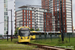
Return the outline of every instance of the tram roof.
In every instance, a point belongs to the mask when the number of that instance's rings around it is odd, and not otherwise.
[[[32,33],[62,33],[60,32],[51,32],[39,31],[29,31]]]

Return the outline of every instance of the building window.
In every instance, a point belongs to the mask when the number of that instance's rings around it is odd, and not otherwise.
[[[6,0],[4,0],[4,3],[6,3]]]
[[[4,12],[4,15],[8,15],[8,12]]]

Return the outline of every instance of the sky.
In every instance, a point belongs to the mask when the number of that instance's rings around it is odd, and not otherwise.
[[[17,0],[15,1],[16,5],[15,4],[16,8],[17,10],[18,8],[19,7],[25,5],[41,5],[41,0]]]
[[[73,24],[75,30],[75,0],[73,0]]]
[[[19,7],[25,5],[41,5],[41,0],[17,0],[15,1],[16,5],[15,4],[16,8],[17,10],[18,8]],[[71,0],[73,1],[73,24],[75,30],[75,19],[74,21],[75,17],[75,0]]]

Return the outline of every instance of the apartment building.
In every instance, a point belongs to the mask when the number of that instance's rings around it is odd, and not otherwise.
[[[62,14],[63,27],[64,33],[69,33],[73,32],[73,21],[72,8],[72,0],[41,0],[42,2],[42,8],[44,9],[48,9],[48,12],[52,13],[52,17],[56,17],[55,18],[55,25],[52,25],[55,27],[55,31],[60,31],[61,33],[61,12]],[[60,9],[61,5],[61,1],[62,3],[62,13],[61,11],[61,7]],[[53,19],[54,18],[52,18],[52,19]]]
[[[43,31],[44,29],[44,15],[43,17],[44,12],[48,12],[47,11],[46,9],[38,8],[27,6],[23,6],[19,7],[21,9],[17,11],[16,10],[15,17],[16,15],[15,22],[15,28],[22,26],[27,26],[36,30],[37,29],[39,28],[40,31]]]

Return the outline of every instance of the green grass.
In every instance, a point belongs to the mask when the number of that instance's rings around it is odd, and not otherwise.
[[[33,48],[34,47],[30,46],[19,44],[0,44],[0,50],[32,50]]]
[[[19,40],[15,39],[12,39],[12,43],[10,38],[7,42],[7,39],[2,39],[1,41],[0,39],[0,44],[14,44]]]
[[[8,40],[8,41],[5,39],[2,40],[0,40],[0,50],[31,50],[35,48],[35,46],[30,46],[23,44],[19,44],[15,43],[17,42],[17,39],[13,39],[11,43],[11,39]]]
[[[64,46],[67,48],[75,48],[75,38],[70,38],[70,42],[69,43],[69,38],[65,38],[65,40],[62,44],[61,40],[58,39],[60,38],[56,38],[54,39],[50,40],[52,39],[41,39],[35,40],[31,40],[30,43],[36,43],[44,45],[55,46],[59,46],[64,48]],[[33,46],[28,46],[23,44],[19,44],[15,43],[19,40],[16,39],[13,39],[11,43],[11,39],[8,40],[8,41],[5,39],[1,40],[0,41],[0,50],[32,50],[32,49],[37,47]]]
[[[64,47],[65,45],[65,48],[73,48],[74,50],[75,46],[75,38],[70,38],[70,42],[69,43],[69,38],[65,38],[64,42],[62,42],[59,38],[55,38],[55,39],[50,40],[52,39],[44,39],[36,40],[32,40],[31,43],[36,43],[44,45],[55,46],[59,46]]]

